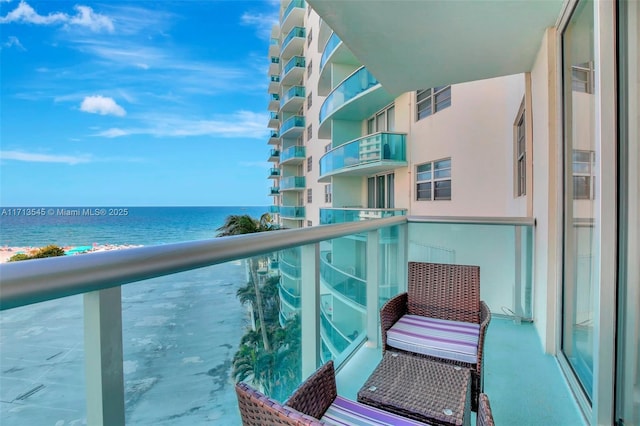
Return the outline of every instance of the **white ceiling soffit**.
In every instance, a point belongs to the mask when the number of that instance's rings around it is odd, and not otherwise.
[[[554,26],[562,8],[563,0],[311,0],[307,0],[311,5],[385,88],[394,95],[413,90],[507,75],[530,71],[540,46],[546,28]]]

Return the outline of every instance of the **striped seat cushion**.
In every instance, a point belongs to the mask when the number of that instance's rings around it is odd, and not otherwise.
[[[360,403],[356,402],[337,396],[334,401],[327,410],[320,420],[330,425],[375,425],[402,426],[425,425],[425,424],[412,419],[408,419],[392,413],[388,412]]]
[[[437,319],[408,314],[401,317],[387,332],[387,344],[392,347],[403,350],[430,356],[473,364],[477,364],[477,352],[480,328],[479,324]]]

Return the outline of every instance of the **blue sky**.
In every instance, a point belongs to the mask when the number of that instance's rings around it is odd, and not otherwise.
[[[277,20],[278,1],[101,1],[36,1],[0,0],[0,206],[185,206],[208,205],[268,205],[272,201],[268,194],[267,95],[267,53],[271,27]]]

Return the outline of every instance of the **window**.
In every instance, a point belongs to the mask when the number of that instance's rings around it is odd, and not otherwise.
[[[312,165],[313,161],[312,160],[312,156],[309,156],[307,159],[307,170],[309,173],[312,169]]]
[[[595,151],[573,150],[572,156],[573,172],[573,199],[592,200],[595,198],[595,178],[594,174],[595,156]]]
[[[307,36],[307,43],[309,47],[312,40],[312,29],[310,29]]]
[[[379,175],[367,178],[367,208],[394,208],[395,202],[395,177],[394,173],[383,175]]]
[[[444,109],[451,105],[451,86],[440,86],[440,87],[418,90],[416,93],[416,121],[420,120]]]
[[[395,131],[395,108],[393,104],[378,112],[371,117],[367,121],[367,134],[370,134],[378,132],[391,131]]]
[[[422,164],[417,166],[416,175],[416,199],[419,201],[444,200],[451,200],[451,158],[441,160]]]
[[[311,140],[313,135],[312,124],[309,124],[308,128],[307,126],[307,141]]]
[[[314,64],[310,60],[307,66],[307,77],[310,77],[312,73],[312,65]]]
[[[312,222],[311,220],[307,220],[307,227],[312,227]]]
[[[572,89],[573,91],[591,94],[593,93],[593,76],[594,72],[593,67],[593,63],[589,62],[578,65],[571,66],[572,80]]]
[[[307,191],[307,201],[308,203],[312,203],[312,188],[308,188]]]
[[[515,122],[515,141],[516,169],[516,179],[515,181],[516,191],[515,191],[517,198],[526,194],[526,130],[525,121],[524,98]]]
[[[332,199],[332,188],[331,184],[328,184],[324,186],[325,203],[331,203]]]
[[[307,97],[307,109],[309,109],[312,105],[312,93],[310,93]]]

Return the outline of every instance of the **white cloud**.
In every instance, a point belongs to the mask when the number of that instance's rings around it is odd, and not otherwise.
[[[98,95],[96,96],[89,96],[85,97],[81,104],[80,109],[85,112],[92,113],[96,113],[102,115],[107,115],[126,116],[126,111],[116,103],[114,99]]]
[[[270,39],[273,26],[278,24],[278,12],[276,8],[275,12],[269,14],[245,12],[241,17],[241,24],[243,25],[256,27],[256,30],[259,37],[263,39]]]
[[[15,47],[19,49],[20,50],[26,51],[26,50],[17,37],[13,36],[9,36],[7,42],[3,43],[3,47],[9,47],[7,48]]]
[[[77,156],[69,155],[59,155],[35,153],[31,153],[19,151],[0,151],[0,160],[10,160],[26,162],[60,163],[72,165],[91,162],[91,156],[87,155],[81,155]]]
[[[114,32],[114,26],[112,20],[108,17],[94,12],[93,9],[87,6],[75,6],[77,13],[73,16],[60,12],[51,13],[47,15],[40,15],[27,3],[23,0],[19,4],[16,8],[5,16],[0,18],[0,23],[10,23],[14,22],[41,25],[48,25],[63,24],[69,26],[78,26],[88,28],[95,32],[103,30],[110,32]]]
[[[250,138],[254,139],[265,138],[267,133],[266,126],[266,114],[247,111],[239,111],[232,114],[216,117],[212,119],[192,120],[163,115],[154,115],[141,118],[148,124],[144,127],[132,128],[112,128],[98,133],[93,136],[113,138],[131,135],[149,135],[157,137],[176,137],[205,136],[235,138]]]

